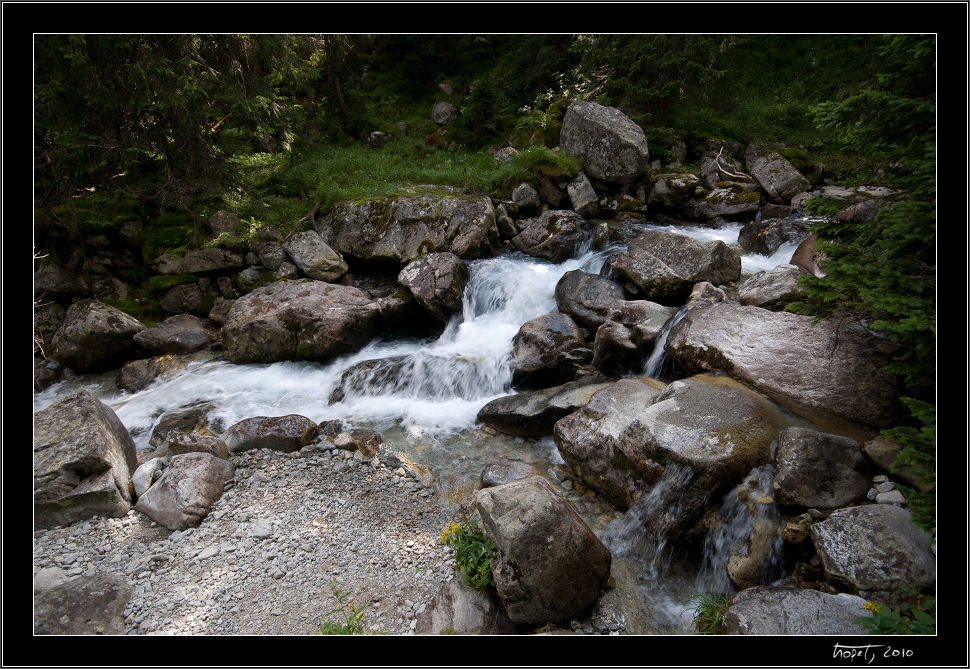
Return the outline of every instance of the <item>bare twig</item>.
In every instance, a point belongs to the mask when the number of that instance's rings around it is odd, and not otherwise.
[[[310,220],[311,226],[315,228],[315,216],[319,211],[321,205],[320,203],[316,203],[307,215],[296,221],[290,231],[283,240],[283,243],[289,240],[293,235],[305,221]]]
[[[741,174],[737,174],[733,173],[722,167],[720,163],[721,159],[721,155],[724,147],[722,146],[715,158],[715,164],[718,170],[725,175],[731,177],[745,180],[749,179],[748,175]]]

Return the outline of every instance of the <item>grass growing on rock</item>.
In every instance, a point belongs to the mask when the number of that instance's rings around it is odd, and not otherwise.
[[[230,210],[241,218],[258,224],[275,226],[286,232],[318,202],[321,217],[336,203],[399,194],[415,183],[437,186],[457,186],[469,194],[482,193],[498,198],[507,197],[511,189],[523,182],[545,177],[555,180],[570,179],[578,174],[581,164],[576,159],[540,146],[520,152],[508,162],[496,165],[493,156],[485,151],[470,151],[430,146],[420,137],[405,135],[393,138],[380,149],[369,149],[360,144],[322,146],[308,151],[293,162],[272,154],[256,154],[235,159],[241,177],[237,187],[224,193],[216,207]]]

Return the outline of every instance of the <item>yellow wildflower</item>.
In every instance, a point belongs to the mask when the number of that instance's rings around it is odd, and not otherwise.
[[[873,602],[869,601],[863,605],[864,610],[868,610],[873,612],[873,614],[878,614],[880,609],[879,605]]]
[[[443,544],[447,544],[449,539],[452,535],[456,533],[460,530],[460,526],[456,523],[452,522],[444,530],[440,538],[439,537],[439,542]]]

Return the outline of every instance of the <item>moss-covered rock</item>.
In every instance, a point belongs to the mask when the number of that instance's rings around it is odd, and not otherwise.
[[[456,189],[429,186],[414,188],[411,192],[398,195],[336,204],[327,215],[317,221],[316,229],[325,243],[340,253],[361,260],[390,262],[403,265],[431,251],[450,252],[462,258],[474,258],[494,255],[498,249],[498,233],[493,205],[487,197],[465,195]]]

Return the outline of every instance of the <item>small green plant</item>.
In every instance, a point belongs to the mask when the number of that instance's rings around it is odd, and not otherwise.
[[[693,624],[699,634],[708,635],[721,635],[726,634],[725,616],[728,608],[729,597],[723,595],[703,594],[696,591],[688,602],[694,605]]]
[[[468,519],[463,513],[462,523],[452,523],[447,526],[440,537],[440,542],[454,548],[456,561],[465,581],[470,585],[483,593],[495,585],[489,563],[495,544],[479,529],[477,518]]]
[[[892,635],[936,634],[935,601],[928,597],[926,603],[921,602],[918,607],[904,612],[899,608],[895,609],[869,601],[862,608],[872,612],[872,616],[860,616],[854,621],[867,630],[869,634]]]
[[[348,635],[364,633],[364,626],[362,621],[365,605],[355,608],[355,601],[351,599],[347,601],[348,595],[339,591],[336,580],[331,578],[330,585],[333,596],[337,602],[337,606],[328,613],[326,617],[337,615],[338,621],[327,621],[320,625],[320,634],[327,635]]]

